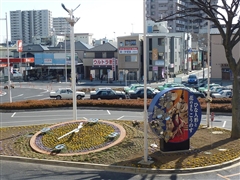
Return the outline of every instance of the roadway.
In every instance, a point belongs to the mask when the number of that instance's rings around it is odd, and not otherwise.
[[[73,113],[72,108],[63,108],[59,109],[46,110],[36,111],[17,111],[13,112],[1,113],[1,127],[12,126],[18,126],[25,125],[38,124],[57,123],[66,121],[73,120]],[[114,110],[106,108],[99,108],[83,109],[79,108],[77,111],[77,119],[83,119],[96,118],[104,120],[136,120],[143,121],[143,110],[139,109],[140,110]],[[215,114],[215,119],[211,123],[213,127],[219,127],[229,129],[231,129],[232,123],[232,117],[228,115],[219,114]],[[203,112],[201,124],[206,125],[206,116]],[[41,116],[38,115],[41,114]]]

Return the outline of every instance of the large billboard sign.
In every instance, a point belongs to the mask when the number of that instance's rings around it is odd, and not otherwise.
[[[200,124],[201,120],[201,107],[199,102],[193,93],[188,90],[184,88],[173,88],[164,90],[157,94],[152,101],[148,109],[149,117],[148,121],[152,130],[160,139],[164,139],[165,143],[180,143],[185,141],[189,139],[197,130]]]

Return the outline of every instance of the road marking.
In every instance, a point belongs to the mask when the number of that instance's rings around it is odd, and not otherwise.
[[[226,180],[230,180],[230,179],[226,177],[219,174],[217,174],[218,176]]]
[[[122,116],[118,118],[116,119],[119,120],[123,118],[125,116]]]
[[[109,110],[108,109],[107,111],[110,116],[111,114]]]
[[[34,97],[42,96],[44,95],[37,95],[33,96],[26,97],[23,99],[26,99]]]
[[[226,123],[226,122],[225,120],[222,127],[225,127]]]
[[[24,95],[22,94],[12,97],[13,98],[19,97]]]
[[[224,177],[231,177],[235,176],[240,175],[240,173],[238,173],[234,174],[227,175]]]
[[[87,120],[86,116],[85,118],[84,116],[83,119]]]
[[[14,112],[11,117],[15,117],[13,116],[17,113],[15,112]]]

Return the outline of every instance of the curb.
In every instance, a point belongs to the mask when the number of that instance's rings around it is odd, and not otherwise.
[[[47,165],[61,166],[66,167],[73,167],[77,168],[94,169],[103,170],[117,172],[131,173],[154,174],[163,174],[176,173],[180,174],[187,173],[193,173],[207,171],[220,169],[226,167],[227,167],[240,162],[240,158],[235,159],[224,163],[210,166],[196,168],[178,169],[165,169],[165,170],[146,168],[137,168],[133,167],[112,165],[98,164],[86,163],[76,162],[62,161],[58,161],[42,159],[37,159],[21,157],[13,156],[8,156],[0,155],[0,160],[13,161],[23,162],[28,163],[35,163]]]

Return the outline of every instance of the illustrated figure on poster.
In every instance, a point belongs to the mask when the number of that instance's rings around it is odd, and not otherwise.
[[[185,100],[183,90],[182,92],[178,92],[176,91],[171,94],[173,102],[172,101],[172,106],[169,110],[168,112],[172,118],[165,122],[166,128],[166,129],[164,133],[164,138],[166,142],[180,142],[188,139],[188,104]],[[175,100],[178,100],[176,104],[175,101]],[[180,98],[179,96],[180,94]]]

